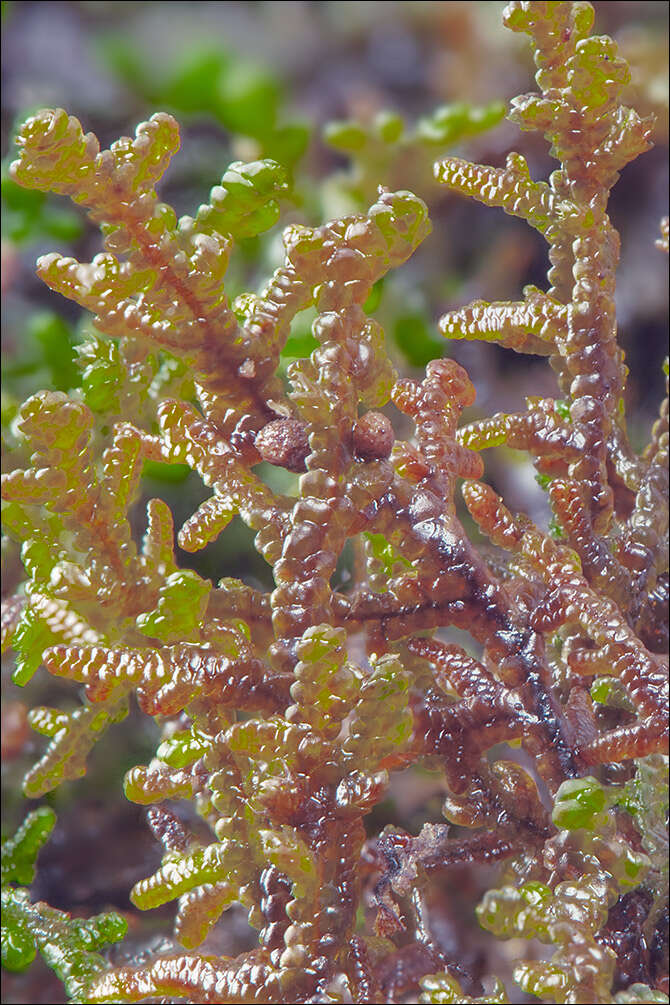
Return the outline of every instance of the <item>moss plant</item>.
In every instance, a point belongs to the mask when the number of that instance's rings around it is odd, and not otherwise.
[[[523,155],[510,153],[503,168],[447,157],[435,164],[435,180],[461,195],[519,217],[547,239],[550,266],[545,289],[527,285],[520,301],[474,302],[439,319],[445,338],[477,340],[546,358],[559,383],[557,398],[529,397],[519,411],[463,423],[461,413],[475,401],[477,379],[451,358],[432,359],[418,379],[397,375],[372,309],[380,280],[406,262],[432,229],[426,204],[410,192],[380,186],[367,209],[314,227],[290,225],[283,231],[284,259],[260,293],[227,298],[226,271],[233,248],[276,224],[290,181],[274,159],[232,163],[195,216],[178,218],[155,190],[180,142],[177,122],[162,111],[105,150],[64,110],[42,110],[22,125],[11,176],[18,187],[70,196],[101,227],[105,250],[88,263],[52,252],[37,262],[44,283],[93,314],[95,329],[79,347],[80,387],[33,394],[11,423],[14,453],[2,482],[4,532],[20,544],[25,581],[3,604],[3,642],[16,652],[15,683],[25,685],[41,668],[74,684],[82,699],[74,708],[33,707],[29,724],[50,742],[23,782],[26,795],[39,797],[85,773],[90,750],[136,703],[160,733],[154,757],[125,775],[126,799],[145,806],[164,853],[160,868],[134,885],[129,898],[144,912],[175,901],[174,938],[168,946],[123,962],[98,950],[123,935],[121,918],[72,919],[22,890],[53,822],[48,809],[31,814],[6,850],[6,960],[17,969],[40,949],[75,1002],[504,1002],[520,990],[545,1002],[667,1002],[667,783],[668,397],[643,452],[629,443],[625,399],[627,369],[617,341],[615,283],[620,241],[606,209],[620,169],[650,148],[651,122],[622,103],[629,72],[612,39],[594,34],[590,3],[512,2],[503,12],[506,27],[531,37],[539,91],[513,99],[509,119],[545,137],[559,166],[546,181],[533,180]],[[451,875],[466,866],[501,864],[498,879],[468,906],[491,940],[530,940],[508,988],[496,973],[475,973],[444,936]],[[391,170],[386,144],[412,152],[495,124],[500,110],[441,113],[403,140],[401,124],[386,116],[368,132],[350,123],[331,128],[330,143],[361,153],[348,193],[354,202],[367,194],[370,156]],[[549,495],[553,531],[510,509],[484,478],[482,452],[503,446],[527,454]],[[234,532],[236,517],[250,527],[275,584],[267,591],[226,575],[215,583],[177,559]],[[133,533],[132,508],[147,463],[197,473],[209,493],[179,528],[163,499],[148,500],[144,536]],[[415,831],[377,824],[392,775],[427,768],[442,793],[442,818]],[[233,904],[245,906],[257,947],[231,957],[207,949]],[[296,315],[312,309],[312,355],[280,361]],[[337,583],[338,560],[352,548],[354,577],[345,591]],[[203,822],[199,830],[179,822],[179,801],[191,802]]]

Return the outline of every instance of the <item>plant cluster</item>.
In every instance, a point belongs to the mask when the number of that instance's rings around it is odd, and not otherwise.
[[[106,150],[64,110],[41,110],[21,127],[12,177],[18,185],[68,196],[101,226],[105,250],[88,263],[51,253],[39,259],[38,273],[47,285],[95,315],[95,330],[78,346],[81,388],[37,393],[23,403],[12,425],[16,463],[2,480],[4,532],[20,543],[26,581],[3,604],[3,642],[16,652],[15,682],[24,686],[40,667],[81,687],[83,700],[75,709],[33,708],[29,724],[51,742],[23,783],[31,798],[84,775],[91,747],[136,704],[162,732],[153,759],[126,774],[125,796],[144,806],[164,853],[160,869],[135,885],[130,900],[144,911],[176,900],[173,947],[120,965],[98,951],[124,935],[120,917],[75,920],[28,896],[34,860],[53,823],[49,810],[37,810],[3,852],[4,965],[20,969],[40,949],[75,1001],[308,1002],[506,1002],[507,990],[494,973],[483,986],[440,940],[440,880],[463,864],[505,863],[499,881],[476,908],[481,926],[497,938],[538,940],[550,949],[519,962],[513,976],[523,992],[553,1002],[667,1002],[667,796],[668,396],[644,450],[637,453],[627,438],[625,357],[618,345],[614,294],[620,240],[607,214],[609,193],[623,167],[650,147],[651,122],[621,101],[630,73],[610,38],[592,35],[593,8],[581,2],[511,2],[503,13],[507,27],[532,38],[539,91],[513,100],[510,119],[545,136],[559,165],[547,181],[532,181],[526,160],[513,152],[501,169],[449,157],[435,164],[435,178],[455,192],[523,218],[549,245],[548,288],[526,287],[522,301],[476,302],[442,316],[438,328],[447,339],[476,339],[549,359],[562,398],[529,397],[524,410],[463,423],[476,391],[467,371],[449,357],[430,361],[421,380],[397,376],[371,309],[375,284],[409,258],[431,229],[427,206],[409,191],[381,188],[366,213],[284,230],[284,260],[261,291],[228,298],[223,284],[233,248],[276,224],[289,180],[277,161],[233,163],[195,216],[179,218],[155,191],[180,140],[175,119],[160,112]],[[178,563],[176,548],[196,553],[227,532],[236,516],[251,528],[276,585],[267,593],[228,576],[215,583]],[[444,780],[443,823],[425,823],[418,834],[373,825],[392,773],[424,767]],[[484,478],[483,451],[503,445],[530,456],[552,507],[551,529],[511,511]],[[150,499],[142,539],[133,533],[132,509],[144,467],[149,462],[189,466],[211,492],[177,531],[168,504]],[[258,947],[235,958],[206,952],[206,939],[232,904],[245,905]],[[279,359],[298,314],[314,309],[314,351],[283,368]],[[385,118],[373,135],[340,125],[330,140],[353,149],[401,138]],[[345,591],[334,584],[344,547],[353,547],[355,579]],[[177,807],[186,799],[208,827],[209,841],[181,822]],[[460,129],[477,131],[478,119],[461,112]]]

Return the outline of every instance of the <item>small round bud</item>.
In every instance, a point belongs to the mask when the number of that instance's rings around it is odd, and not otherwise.
[[[284,418],[271,421],[256,435],[255,446],[263,460],[274,465],[283,467],[290,471],[301,472],[305,470],[305,460],[310,450],[305,423],[296,419]]]
[[[362,460],[384,459],[388,457],[393,446],[395,438],[393,428],[389,419],[380,412],[370,411],[357,420],[353,429],[353,447],[355,455]]]

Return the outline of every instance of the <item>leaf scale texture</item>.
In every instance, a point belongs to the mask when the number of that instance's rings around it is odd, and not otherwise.
[[[231,164],[196,215],[179,218],[155,191],[180,141],[176,120],[160,112],[106,150],[64,110],[42,110],[22,125],[11,175],[18,185],[68,196],[100,226],[105,248],[89,262],[47,253],[37,265],[45,284],[93,314],[95,328],[79,346],[80,388],[32,395],[14,420],[18,459],[2,480],[6,533],[21,543],[25,582],[3,612],[3,639],[17,654],[15,682],[23,686],[41,668],[71,683],[81,702],[67,709],[34,708],[29,724],[50,742],[25,779],[25,793],[37,797],[83,774],[94,743],[136,705],[161,731],[154,757],[126,773],[125,796],[144,807],[163,852],[162,864],[129,893],[141,911],[175,902],[173,947],[119,964],[96,951],[121,932],[66,918],[10,884],[30,882],[34,850],[46,839],[47,817],[32,815],[8,851],[9,964],[24,965],[37,946],[62,977],[73,1002],[508,1002],[522,991],[547,1003],[667,1002],[667,786],[668,398],[642,452],[631,446],[626,425],[626,365],[617,341],[615,283],[621,241],[608,215],[609,193],[623,167],[650,147],[651,122],[622,103],[630,71],[610,38],[595,35],[589,3],[513,2],[504,10],[505,25],[531,38],[539,90],[512,100],[511,121],[544,137],[558,165],[547,180],[532,180],[525,157],[511,152],[502,168],[442,157],[434,180],[463,197],[519,217],[546,239],[550,266],[545,289],[527,286],[520,301],[476,302],[444,314],[437,325],[444,338],[474,340],[548,358],[562,398],[530,397],[518,412],[463,421],[476,398],[477,378],[449,357],[435,359],[413,376],[397,376],[381,325],[368,311],[377,283],[408,260],[432,230],[427,207],[415,194],[379,187],[363,210],[313,227],[291,224],[283,230],[283,261],[258,293],[226,294],[228,263],[238,246],[275,226],[290,186],[283,168],[273,160]],[[520,959],[508,988],[494,972],[482,984],[440,940],[438,886],[468,864],[502,869],[474,912],[491,939],[534,940],[545,947]],[[428,120],[408,139],[394,118],[379,119],[371,132],[340,122],[329,131],[331,145],[361,157],[384,142],[416,151],[494,126],[502,110]],[[182,567],[176,546],[197,554],[242,520],[254,532],[256,549],[273,571],[270,591]],[[514,511],[484,478],[485,452],[504,445],[532,460],[553,512],[551,530]],[[442,818],[411,831],[379,824],[391,776],[419,768],[440,778]],[[184,465],[203,482],[206,497],[180,525],[164,500],[148,500],[142,538],[132,520],[144,470],[151,464]],[[232,905],[244,905],[257,947],[234,957],[209,952],[207,941]],[[313,311],[312,354],[281,363],[293,320]],[[197,832],[179,823],[178,802],[190,801],[203,821]],[[345,549],[353,550],[353,579],[343,590],[338,571]],[[352,182],[363,193],[369,181],[360,164]]]

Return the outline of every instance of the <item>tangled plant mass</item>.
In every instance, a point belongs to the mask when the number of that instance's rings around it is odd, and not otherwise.
[[[179,143],[177,123],[161,112],[104,151],[65,111],[41,111],[22,126],[12,176],[21,186],[68,195],[102,227],[105,250],[88,264],[49,253],[37,265],[45,283],[94,314],[96,331],[79,348],[83,379],[79,391],[37,393],[23,404],[16,424],[17,456],[30,460],[2,477],[4,531],[22,543],[25,586],[3,604],[3,641],[17,652],[16,682],[25,684],[40,665],[85,689],[77,709],[34,708],[29,722],[51,742],[24,782],[33,798],[85,773],[87,754],[102,733],[127,714],[131,695],[163,731],[155,757],[126,775],[126,798],[144,805],[164,852],[161,868],[133,888],[131,901],[142,910],[177,901],[173,948],[117,966],[99,949],[123,936],[124,922],[113,914],[85,922],[31,900],[26,889],[37,852],[54,823],[49,810],[37,810],[2,853],[8,966],[19,969],[40,949],[76,1002],[506,1002],[509,991],[492,973],[482,986],[440,942],[436,888],[454,866],[505,863],[498,882],[473,909],[491,938],[540,940],[545,949],[520,961],[513,975],[521,990],[549,1002],[667,1002],[667,793],[668,399],[663,401],[647,447],[638,455],[626,435],[624,354],[618,346],[614,294],[620,240],[607,214],[608,195],[623,166],[649,149],[651,122],[621,103],[629,72],[610,38],[592,35],[593,11],[588,3],[513,2],[504,11],[505,24],[533,41],[539,91],[513,100],[510,119],[545,136],[559,165],[547,182],[532,180],[524,157],[512,152],[501,169],[449,157],[435,164],[436,178],[455,192],[524,219],[549,245],[548,289],[526,287],[522,302],[475,303],[441,317],[438,328],[447,339],[477,339],[548,358],[563,398],[528,397],[525,410],[463,424],[460,415],[476,398],[466,369],[447,357],[428,363],[423,379],[398,378],[385,348],[383,329],[365,310],[375,282],[406,261],[431,230],[426,205],[410,192],[381,190],[366,214],[284,230],[285,259],[259,295],[225,296],[224,277],[233,245],[274,225],[287,183],[276,162],[233,163],[194,218],[178,218],[154,191]],[[142,542],[134,539],[128,517],[146,461],[187,464],[212,492],[175,535],[182,550],[196,552],[218,537],[237,514],[256,534],[256,548],[273,570],[275,589],[267,593],[229,577],[215,584],[176,562],[172,511],[160,498],[149,501]],[[426,823],[416,835],[394,827],[366,833],[393,771],[426,767],[445,780],[444,823]],[[531,457],[554,512],[552,533],[512,510],[483,479],[482,451],[504,444]],[[233,959],[198,949],[234,902],[245,906],[259,946]],[[312,306],[316,349],[279,374],[279,358],[295,316]],[[210,829],[209,844],[181,824],[172,806],[189,799]],[[346,593],[332,584],[346,543],[354,542],[356,579]],[[280,494],[258,466],[261,460],[299,475],[293,493]],[[468,646],[454,644],[452,626],[470,635]]]

